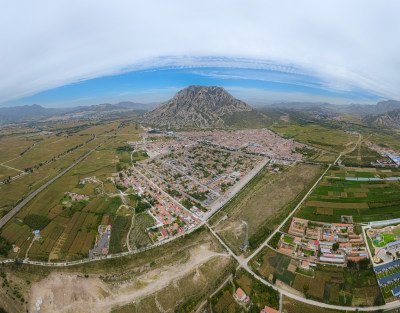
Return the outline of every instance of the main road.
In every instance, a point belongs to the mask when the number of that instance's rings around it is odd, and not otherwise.
[[[23,200],[10,211],[2,218],[0,220],[0,228],[1,228],[16,214],[31,200],[42,191],[49,186],[49,185],[62,176],[87,157],[88,156],[100,146],[105,142],[102,142],[83,156],[77,160],[57,175],[48,181],[33,192]]]
[[[262,248],[266,246],[268,242],[295,212],[310,194],[325,175],[331,166],[330,164],[327,168],[294,209],[288,216],[264,242],[260,246],[254,253],[247,258],[237,256],[226,244],[212,228],[208,225],[207,220],[203,221],[199,226],[206,225],[211,233],[225,248],[234,259],[238,262],[239,266],[244,268],[255,278],[264,284],[269,286],[278,292],[290,298],[313,306],[336,310],[351,311],[373,311],[394,309],[400,307],[399,302],[395,301],[383,305],[357,308],[358,307],[350,307],[334,305],[324,303],[305,298],[301,296],[294,294],[289,291],[276,286],[262,278],[249,267],[248,263]],[[119,254],[109,255],[93,259],[86,259],[70,262],[57,263],[28,261],[24,259],[23,263],[42,266],[60,267],[85,263],[93,261],[116,258],[142,252],[156,247],[171,241],[178,237],[175,237],[149,247],[139,250],[120,253]],[[54,181],[63,175],[80,162],[105,142],[103,142],[94,148],[55,177],[39,188],[0,220],[0,228],[30,200]],[[15,261],[12,259],[0,261],[0,263],[11,263]],[[336,164],[342,154],[340,154],[333,164]],[[4,222],[5,218],[14,211],[14,213]],[[193,228],[187,233],[191,232],[198,228]]]

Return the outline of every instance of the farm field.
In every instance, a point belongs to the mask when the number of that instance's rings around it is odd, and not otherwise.
[[[279,307],[279,294],[269,286],[266,286],[255,279],[245,270],[241,269],[236,273],[234,277],[230,280],[216,293],[212,297],[210,302],[211,302],[212,311],[217,313],[230,312],[244,312],[248,309],[252,312],[260,312],[266,305],[273,308],[278,309]],[[241,288],[249,298],[248,304],[244,306],[240,305],[234,298],[233,295],[238,288]]]
[[[373,271],[370,264],[368,268],[356,270],[335,266],[322,265],[318,264],[315,270],[314,277],[308,277],[294,271],[291,265],[291,257],[276,252],[268,248],[264,248],[250,263],[254,270],[270,282],[279,281],[301,293],[306,293],[309,298],[322,302],[346,306],[352,306],[375,305],[382,304],[383,300]]]
[[[9,134],[11,135],[5,136],[0,138],[0,146],[3,147],[9,147],[9,149],[1,149],[0,156],[0,163],[2,163],[13,159],[19,157],[21,153],[22,153],[27,149],[34,144],[35,144],[35,141],[27,138],[22,135],[13,135]]]
[[[296,215],[298,217],[317,221],[340,222],[341,215],[352,215],[355,222],[367,222],[377,220],[385,220],[400,217],[400,185],[399,181],[388,181],[383,179],[390,177],[395,177],[400,176],[397,169],[353,168],[348,168],[342,169],[334,166],[321,181]],[[381,178],[382,180],[374,181],[361,181],[367,178]],[[345,180],[345,177],[352,179],[358,178],[362,180]]]
[[[59,159],[49,164],[39,168],[39,169],[8,184],[0,185],[0,211],[2,214],[12,208],[19,199],[26,196],[56,175],[61,171],[67,167],[77,159],[102,142],[104,140],[99,138],[92,141],[83,147],[79,148]]]
[[[133,227],[129,237],[131,248],[135,249],[139,249],[146,246],[151,245],[151,240],[146,231],[147,228],[156,225],[154,220],[148,213],[144,212],[142,213],[136,214]]]
[[[370,166],[372,162],[376,162],[378,160],[389,160],[389,158],[381,156],[378,152],[371,149],[364,143],[362,143],[351,152],[347,154],[344,155],[341,159],[343,164],[347,166]]]
[[[21,173],[20,171],[13,169],[0,165],[0,182],[4,181],[4,180],[17,175]]]
[[[289,123],[276,123],[270,127],[272,129],[281,135],[287,138],[292,138],[297,141],[325,150],[332,152],[341,152],[351,143],[357,141],[358,136],[349,134],[342,130],[329,128],[318,124],[309,124],[301,125],[295,122],[291,122]]]
[[[48,161],[73,148],[84,143],[93,138],[94,137],[88,136],[59,136],[53,134],[49,135],[43,135],[29,138],[32,140],[36,140],[36,144],[28,151],[20,157],[13,160],[7,163],[8,166],[23,170],[26,168],[33,168],[41,163]]]
[[[96,140],[96,144],[101,140],[107,140],[105,144],[100,147],[87,158],[44,190],[23,208],[2,230],[2,237],[20,246],[19,256],[24,255],[30,249],[28,255],[31,259],[42,260],[60,260],[71,260],[88,256],[89,249],[93,247],[94,241],[98,226],[101,222],[112,225],[116,225],[115,231],[111,233],[110,252],[119,252],[126,249],[123,239],[129,229],[131,218],[127,216],[118,216],[116,212],[122,201],[119,197],[110,198],[105,194],[119,194],[114,185],[106,183],[106,189],[102,184],[121,166],[120,157],[121,153],[117,148],[125,145],[126,136],[120,137],[104,137]],[[41,238],[30,245],[33,237],[32,233],[33,229],[24,224],[25,217],[35,215],[40,219],[49,221],[47,226],[41,230]],[[61,203],[65,192],[70,192],[89,197],[89,200],[65,204]],[[97,177],[98,183],[79,184],[79,180],[87,177]],[[0,187],[0,191],[14,184],[14,189],[17,184],[22,182],[25,178]],[[18,238],[9,235],[17,232]],[[130,139],[139,138],[134,133]],[[15,257],[15,253],[11,253],[7,256]],[[127,158],[126,162],[130,162],[130,154]],[[39,171],[26,176],[36,175]],[[94,145],[90,142],[88,149]],[[124,167],[130,163],[122,163]],[[25,231],[18,231],[18,227]]]
[[[240,253],[239,246],[244,244],[246,233],[246,227],[245,222],[248,223],[250,247],[252,249],[256,248],[262,241],[280,222],[300,198],[300,194],[321,174],[322,166],[303,164],[298,164],[294,166],[286,168],[281,173],[272,173],[265,169],[260,173],[243,189],[221,210],[211,219],[211,224],[235,253]]]

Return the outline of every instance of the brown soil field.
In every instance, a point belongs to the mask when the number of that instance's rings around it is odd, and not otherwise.
[[[316,207],[331,208],[338,208],[357,209],[367,209],[369,208],[367,203],[342,203],[344,202],[338,203],[333,202],[315,201],[309,201],[305,204],[308,206]]]
[[[266,225],[272,229],[275,225],[274,218],[283,213],[287,204],[295,198],[320,171],[320,166],[305,164],[298,164],[278,174],[266,173],[258,183],[242,198],[235,203],[234,207],[227,212],[229,218],[219,223],[214,229],[223,237],[225,241],[235,252],[240,253],[238,246],[244,243],[246,230],[245,222],[247,222],[249,227],[249,237],[256,233],[261,227]]]

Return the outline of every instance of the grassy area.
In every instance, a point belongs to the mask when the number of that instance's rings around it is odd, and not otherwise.
[[[212,225],[216,225],[214,229],[218,232],[234,252],[240,253],[239,246],[244,243],[246,234],[246,227],[244,222],[247,222],[249,227],[249,240],[251,249],[256,248],[266,237],[284,218],[294,207],[301,198],[302,193],[309,188],[321,172],[321,166],[305,164],[297,164],[296,166],[285,169],[280,173],[271,173],[266,170],[262,171],[249,183],[222,209],[211,219]],[[228,219],[222,220],[225,215]]]
[[[135,151],[132,155],[132,161],[135,162],[136,162],[147,159],[148,157],[147,153],[145,152],[147,151]]]

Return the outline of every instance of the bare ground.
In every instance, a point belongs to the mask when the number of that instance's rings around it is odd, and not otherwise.
[[[194,271],[196,272],[197,268],[212,258],[219,258],[222,260],[229,260],[228,254],[223,254],[212,251],[209,242],[196,247],[190,250],[190,258],[185,262],[179,261],[147,272],[120,284],[111,286],[97,277],[92,277],[86,278],[78,274],[54,272],[44,279],[32,285],[29,303],[29,312],[37,312],[36,305],[38,298],[42,298],[42,304],[40,307],[40,312],[110,312],[113,307],[127,304],[145,297],[158,291],[166,287],[171,283]]]

